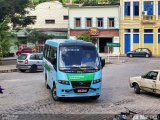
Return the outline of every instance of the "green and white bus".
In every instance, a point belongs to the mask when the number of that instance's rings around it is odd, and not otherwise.
[[[101,59],[98,54],[96,48],[92,43],[81,40],[55,39],[51,39],[53,40],[47,40],[45,44],[44,51],[44,60],[43,58],[44,65],[44,69],[45,83],[46,87],[51,89],[52,95],[54,100],[56,101],[63,97],[90,97],[94,99],[98,99],[101,94],[102,76],[102,69],[105,64],[105,60],[101,60]]]

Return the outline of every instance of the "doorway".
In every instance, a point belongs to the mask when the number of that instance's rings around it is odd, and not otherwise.
[[[109,46],[109,51],[108,51],[108,47],[105,45],[108,43],[112,43],[113,39],[112,41],[112,38],[99,38],[99,52],[102,53],[109,53],[109,52],[112,53],[113,52],[113,48],[110,48]]]

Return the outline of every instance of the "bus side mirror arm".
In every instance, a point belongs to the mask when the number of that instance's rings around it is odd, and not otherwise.
[[[51,63],[55,69],[56,71],[56,66],[57,62],[56,64],[56,58],[52,58],[54,59],[51,59]]]
[[[101,59],[101,63],[102,69],[105,65],[105,59]]]
[[[105,59],[103,59],[100,57],[100,58],[102,69],[105,65]]]

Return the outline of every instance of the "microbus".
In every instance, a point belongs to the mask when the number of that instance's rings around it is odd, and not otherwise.
[[[105,60],[100,58],[96,49],[96,48],[93,43],[89,42],[86,42],[82,40],[57,39],[50,39],[52,40],[47,40],[44,47],[44,59],[43,57],[44,67],[45,85],[46,87],[51,89],[52,96],[55,101],[57,101],[61,99],[59,98],[70,97],[89,97],[93,99],[98,99],[101,94],[102,78],[102,69],[105,64]]]

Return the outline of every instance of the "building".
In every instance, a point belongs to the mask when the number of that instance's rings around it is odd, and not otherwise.
[[[115,47],[116,48],[110,48],[108,49],[106,45],[108,43],[119,43],[119,4],[98,4],[94,5],[83,5],[73,6],[69,6],[69,32],[70,38],[76,38],[77,36],[81,36],[82,34],[87,33],[91,35],[96,38],[97,38],[97,42],[96,44],[97,48],[100,53],[106,53],[110,52],[114,54],[120,53],[119,52],[119,48]]]
[[[61,3],[57,1],[52,1],[50,2],[44,2],[40,4],[38,4],[35,8],[31,9],[29,9],[29,12],[27,16],[32,17],[30,18],[34,19],[35,23],[28,26],[28,28],[33,29],[37,31],[43,32],[49,34],[55,35],[58,38],[66,38],[68,34],[68,9],[64,7],[63,7],[62,3]]]
[[[148,48],[152,51],[153,55],[160,55],[160,0],[120,0],[121,11],[120,30],[120,34],[121,54],[124,54],[129,51],[134,50],[137,48]]]

